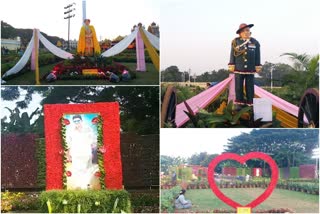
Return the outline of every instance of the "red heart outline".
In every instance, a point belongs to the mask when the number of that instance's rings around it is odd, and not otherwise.
[[[269,197],[275,188],[276,187],[279,175],[278,167],[275,161],[268,155],[264,153],[260,152],[251,152],[242,156],[234,153],[224,153],[218,156],[211,161],[208,168],[208,181],[212,191],[217,197],[225,203],[234,208],[237,209],[237,207],[247,207],[254,208],[260,204]],[[226,160],[230,160],[230,159],[238,162],[242,164],[251,159],[260,159],[268,163],[271,169],[271,181],[267,189],[257,198],[248,204],[244,206],[229,198],[221,191],[214,180],[214,170],[219,163]]]

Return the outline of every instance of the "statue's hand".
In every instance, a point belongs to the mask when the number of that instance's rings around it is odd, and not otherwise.
[[[261,72],[262,68],[262,66],[255,66],[255,69],[257,73]]]
[[[235,68],[235,65],[228,65],[228,68],[230,72],[234,72]]]

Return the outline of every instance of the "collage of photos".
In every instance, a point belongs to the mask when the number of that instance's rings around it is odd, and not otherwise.
[[[119,0],[115,1],[97,0],[59,0],[38,1],[6,0],[1,2],[1,162],[1,213],[268,213],[320,213],[319,190],[319,90],[320,30],[318,26],[320,1],[315,0],[305,1],[297,0],[241,1],[183,0]]]

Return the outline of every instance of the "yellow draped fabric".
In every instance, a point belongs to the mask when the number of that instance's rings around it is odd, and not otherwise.
[[[144,43],[147,49],[153,63],[155,67],[158,71],[160,70],[159,63],[159,56],[157,52],[151,44],[150,42],[141,28],[139,30]]]
[[[85,28],[83,25],[80,32],[80,34],[77,48],[77,52],[80,54],[84,54],[85,52]],[[95,33],[95,29],[91,24],[89,27],[92,33],[94,50],[94,53],[96,53],[100,54],[101,51],[99,43],[97,39],[96,32]]]

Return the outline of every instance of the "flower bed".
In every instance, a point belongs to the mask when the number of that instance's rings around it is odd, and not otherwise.
[[[304,179],[291,179],[287,180],[279,180],[277,184],[277,188],[289,190],[294,191],[298,191],[303,192],[309,194],[313,194],[318,195],[319,193],[319,180],[315,179],[308,180]],[[270,182],[270,179],[266,178],[254,178],[253,180],[249,181],[241,181],[235,180],[229,181],[221,180],[218,184],[219,188],[267,188]],[[206,189],[210,188],[210,187],[207,182],[189,182],[185,184],[185,188],[188,189]],[[162,190],[163,189],[170,189],[174,187],[174,185],[167,183],[161,185]]]
[[[58,64],[49,72],[42,77],[42,80],[46,80],[48,82],[52,82],[58,80],[65,80],[88,79],[105,79],[111,82],[116,83],[122,81],[128,81],[135,78],[136,74],[127,67],[119,63],[117,63],[101,57],[85,57],[75,56],[74,59],[64,61]]]
[[[43,213],[48,213],[50,208],[50,212],[57,213],[76,213],[74,212],[83,213],[110,213],[131,212],[131,206],[130,197],[128,192],[124,190],[101,190],[97,191],[91,190],[54,190],[42,192],[39,198],[40,202],[40,211]]]
[[[290,190],[293,191],[297,191],[306,193],[311,194],[319,195],[319,183],[305,182],[297,182],[279,181],[277,185],[277,188]]]
[[[294,213],[294,211],[288,208],[277,208],[273,209],[254,209],[254,213]],[[215,209],[213,210],[209,210],[205,211],[201,210],[192,210],[194,211],[187,210],[188,213],[236,213],[236,210],[226,209]]]

